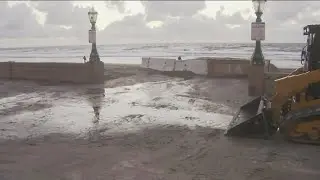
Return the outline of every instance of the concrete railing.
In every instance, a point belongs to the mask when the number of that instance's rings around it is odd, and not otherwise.
[[[247,77],[248,73],[248,68],[250,64],[250,61],[248,60],[242,59],[222,58],[209,58],[211,59],[207,59],[208,67],[208,76],[213,77]]]
[[[174,71],[175,69],[175,59],[171,59],[157,58],[142,58],[142,62],[141,67],[147,68],[151,69],[165,72],[168,71]]]
[[[155,58],[142,58],[142,67],[160,71],[165,72],[174,72],[189,71],[201,75],[205,75],[211,77],[248,77],[249,84],[248,87],[248,92],[253,95],[256,94],[260,95],[264,94],[268,96],[272,96],[274,89],[274,80],[286,76],[294,69],[280,69],[270,62],[270,60],[265,60],[265,67],[253,67],[248,59],[224,58],[216,58],[204,57],[202,58],[193,59],[185,60],[181,61],[173,59]],[[249,73],[251,75],[249,78]]]
[[[153,58],[147,57],[149,58],[142,58],[142,62],[141,67],[160,71],[164,72],[175,71],[179,72],[180,71],[189,71],[201,75],[205,75],[211,77],[246,77],[248,68],[250,64],[250,61],[245,59],[225,58],[215,58],[205,57],[201,58],[184,60],[180,60],[160,58]]]
[[[33,63],[11,62],[0,62],[0,79],[23,80],[31,80],[40,81],[57,82],[82,83],[88,84],[93,83],[100,83],[104,82],[104,66],[103,62],[89,62],[84,64],[76,63]]]

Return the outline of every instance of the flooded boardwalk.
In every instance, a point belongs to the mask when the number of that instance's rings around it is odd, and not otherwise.
[[[101,86],[74,86],[66,85],[62,86],[44,85],[28,82],[15,82],[1,81],[0,86],[0,179],[9,180],[25,179],[29,180],[40,179],[52,180],[65,179],[71,180],[94,179],[135,179],[139,180],[162,179],[172,180],[177,179],[264,179],[301,179],[318,180],[320,167],[319,163],[320,151],[318,147],[288,143],[278,139],[270,140],[238,139],[229,139],[223,136],[224,130],[239,106],[250,99],[247,95],[247,87],[246,80],[232,79],[209,79],[196,77],[192,79],[172,78],[157,74],[129,73],[137,70],[131,69],[126,76],[119,74]]]
[[[206,126],[219,129],[225,129],[231,118],[232,110],[228,106],[215,103],[205,99],[193,97],[190,92],[194,91],[193,86],[186,81],[173,80],[169,81],[151,82],[141,83],[130,86],[123,86],[112,88],[106,88],[103,86],[47,87],[43,92],[43,86],[31,93],[23,93],[9,97],[4,97],[0,99],[1,131],[1,137],[11,139],[35,137],[52,133],[60,133],[73,134],[77,136],[85,136],[93,128],[103,129],[105,133],[114,132],[127,132],[133,130],[138,130],[142,128],[165,125],[171,125]],[[216,112],[212,112],[206,107],[214,107]]]

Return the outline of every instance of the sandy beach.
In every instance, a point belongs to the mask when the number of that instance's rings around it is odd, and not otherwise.
[[[320,176],[320,150],[318,146],[295,144],[284,141],[280,138],[276,137],[270,140],[227,138],[222,134],[234,114],[241,105],[250,99],[247,95],[247,79],[219,79],[200,77],[195,76],[189,79],[174,77],[143,69],[136,65],[106,64],[105,71],[106,81],[104,85],[52,85],[44,83],[21,81],[0,81],[0,180],[34,180],[38,179],[53,180],[122,180],[126,179],[141,180],[161,179],[166,180],[234,180],[273,180],[284,179],[299,180],[303,179],[318,180]]]

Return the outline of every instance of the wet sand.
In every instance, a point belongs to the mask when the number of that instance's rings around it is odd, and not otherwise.
[[[170,77],[154,72],[144,70],[134,65],[106,65],[106,82],[104,86],[82,86],[70,85],[56,86],[47,84],[22,81],[18,82],[0,81],[0,179],[9,180],[29,180],[39,179],[54,180],[133,179],[141,180],[160,179],[182,179],[186,180],[219,179],[255,180],[268,179],[320,179],[320,150],[318,146],[312,146],[288,143],[277,137],[271,140],[264,140],[229,138],[223,136],[224,130],[239,106],[250,99],[247,95],[247,82],[243,79],[208,79],[201,77],[186,80],[181,78]]]

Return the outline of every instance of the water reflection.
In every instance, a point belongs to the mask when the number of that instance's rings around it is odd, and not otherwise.
[[[93,86],[87,89],[86,92],[87,99],[89,103],[93,110],[93,119],[92,121],[93,125],[91,131],[89,131],[89,136],[90,140],[97,141],[100,139],[99,127],[100,115],[101,108],[103,104],[103,102],[105,95],[105,91],[103,83],[102,85],[99,85]]]
[[[93,122],[96,123],[98,123],[100,119],[100,112],[101,106],[93,106],[93,109],[95,117]]]

